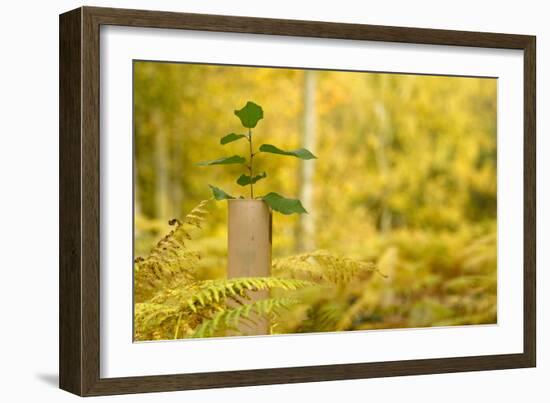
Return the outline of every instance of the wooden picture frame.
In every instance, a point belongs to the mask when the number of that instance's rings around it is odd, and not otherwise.
[[[536,43],[535,36],[366,25],[193,14],[152,11],[83,7],[60,15],[60,308],[60,388],[84,396],[290,383],[410,375],[532,367],[536,364],[535,260],[536,228],[535,116],[536,110]],[[99,104],[100,44],[99,38],[101,25],[106,25],[210,31],[225,33],[243,33],[441,45],[522,50],[524,63],[524,151],[524,216],[523,353],[496,355],[282,368],[118,378],[100,378],[99,254],[100,240]]]

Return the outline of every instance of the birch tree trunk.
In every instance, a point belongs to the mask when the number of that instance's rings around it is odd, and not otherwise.
[[[378,132],[378,146],[376,149],[375,156],[379,172],[384,178],[388,178],[390,168],[387,156],[387,149],[391,141],[392,130],[387,111],[383,102],[377,102],[375,106],[375,112],[380,123],[380,128]],[[380,215],[380,231],[383,233],[387,233],[392,229],[393,223],[393,219],[392,214],[387,205],[387,199],[391,190],[389,189],[387,184],[385,184],[382,200],[383,203]]]
[[[167,148],[166,130],[163,125],[163,119],[158,111],[153,117],[155,125],[155,177],[155,192],[156,218],[165,223],[170,219],[169,182],[170,181],[168,168],[169,164],[169,154]]]
[[[315,162],[312,160],[300,165],[299,178],[299,197],[309,214],[300,214],[296,230],[296,252],[311,251],[315,249],[315,224],[313,198],[313,180],[315,169]],[[316,121],[315,98],[317,82],[317,72],[312,70],[304,70],[304,103],[303,128],[301,146],[309,150],[315,155],[316,135]]]

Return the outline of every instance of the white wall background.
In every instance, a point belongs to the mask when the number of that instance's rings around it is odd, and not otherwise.
[[[58,14],[81,5],[80,1],[66,0],[53,2],[16,0],[2,3],[0,81],[0,330],[0,396],[4,402],[32,401],[49,402],[77,401],[76,397],[57,389],[58,339]],[[550,398],[548,383],[550,372],[550,316],[546,307],[550,306],[550,277],[544,269],[550,264],[550,249],[545,247],[550,236],[550,213],[543,206],[550,204],[550,189],[546,173],[550,170],[550,140],[542,134],[550,131],[550,116],[544,113],[550,108],[549,78],[545,73],[550,71],[550,27],[545,2],[532,0],[514,1],[406,1],[362,2],[350,0],[303,2],[292,0],[262,1],[230,0],[121,0],[117,1],[91,1],[86,4],[91,5],[328,21],[533,34],[537,35],[538,119],[538,368],[531,369],[301,384],[109,397],[100,400],[122,402],[185,401],[196,402],[236,402],[333,401],[344,400],[357,401],[462,402],[466,401],[547,402]]]

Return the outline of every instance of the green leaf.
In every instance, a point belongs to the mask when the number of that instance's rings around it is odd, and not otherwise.
[[[246,162],[245,158],[242,157],[237,155],[233,155],[235,156],[227,157],[223,157],[215,160],[207,161],[200,162],[195,165],[199,166],[219,165],[234,164],[242,164]]]
[[[305,160],[315,159],[318,158],[309,151],[309,150],[302,148],[296,150],[288,151],[283,150],[273,145],[269,144],[264,144],[260,146],[259,150],[262,152],[277,154],[283,155],[292,156]]]
[[[240,119],[243,126],[247,128],[254,128],[259,120],[263,118],[263,111],[261,107],[253,102],[249,101],[242,109],[234,111],[234,114]]]
[[[224,145],[229,143],[240,139],[241,138],[246,137],[246,135],[242,134],[231,133],[225,136],[220,139],[220,144]]]
[[[209,184],[208,186],[211,188],[213,195],[213,197],[217,200],[234,199],[234,197],[228,194],[224,191],[221,189]]]
[[[299,200],[295,199],[289,199],[275,192],[271,192],[266,195],[262,197],[272,209],[281,213],[287,215],[295,213],[299,214],[306,213],[307,215],[307,212]]]
[[[252,177],[252,178],[248,175],[243,174],[237,179],[237,183],[241,186],[246,186],[252,184],[250,183],[254,184],[258,181],[266,177],[267,176],[266,172],[263,172],[259,174]]]

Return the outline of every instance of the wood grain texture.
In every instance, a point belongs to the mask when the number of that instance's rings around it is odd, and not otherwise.
[[[324,22],[261,18],[253,17],[240,17],[156,11],[85,7],[97,20],[106,25],[121,25],[128,26],[196,30],[222,32],[245,33],[322,38],[379,41],[405,43],[413,43],[495,48],[523,49],[530,37],[523,35],[416,28]]]
[[[530,37],[524,49],[524,246],[524,356],[531,366],[536,366],[536,37]]]
[[[81,353],[83,349],[81,338],[82,333],[81,288],[82,273],[80,264],[81,256],[81,188],[80,162],[81,158],[81,47],[80,35],[81,10],[78,9],[60,16],[60,40],[59,47],[60,69],[59,90],[60,94],[59,117],[60,132],[59,143],[59,175],[60,185],[59,224],[60,228],[59,251],[60,272],[59,277],[59,331],[60,335],[59,346],[59,379],[61,388],[76,394],[81,394],[82,360]]]
[[[534,36],[350,24],[162,12],[152,11],[83,7],[60,16],[60,388],[84,396],[253,385],[320,381],[530,367],[536,364],[535,277],[536,176],[535,133],[536,97],[535,93],[536,71],[536,46]],[[100,307],[99,302],[100,280],[100,204],[99,67],[99,33],[101,25],[113,25],[294,36],[490,48],[521,49],[524,53],[524,353],[515,354],[301,367],[122,378],[100,378]]]
[[[96,385],[100,372],[100,357],[99,353],[100,333],[100,180],[100,142],[99,119],[100,104],[99,91],[100,84],[99,77],[100,72],[99,65],[99,25],[90,14],[88,8],[82,8],[82,107],[81,111],[82,121],[82,158],[81,162],[82,188],[82,215],[81,219],[82,227],[82,257],[81,261],[82,273],[82,341],[83,347],[82,354],[83,364],[82,384],[83,394],[88,394]]]

